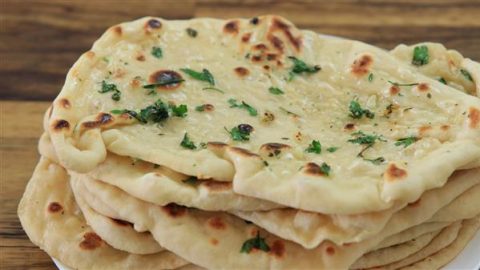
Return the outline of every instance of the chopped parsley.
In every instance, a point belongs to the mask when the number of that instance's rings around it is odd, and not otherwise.
[[[234,127],[230,130],[228,130],[225,126],[224,128],[230,135],[233,141],[248,141],[250,137],[250,133],[253,131],[253,127],[247,124],[241,124],[236,127]]]
[[[186,28],[186,31],[189,36],[193,38],[197,37],[198,33],[195,29],[190,28]]]
[[[193,176],[191,176],[186,179],[182,180],[183,183],[194,186],[198,183],[198,178]]]
[[[442,77],[441,77],[437,80],[440,82],[446,85],[447,85],[447,81]]]
[[[428,64],[429,60],[429,54],[428,47],[425,45],[420,45],[422,46],[418,46],[414,47],[412,62],[413,65],[420,66],[427,64]]]
[[[370,73],[368,77],[368,81],[371,82],[373,81],[374,77],[373,73]]]
[[[366,161],[373,163],[375,165],[380,165],[384,163],[385,162],[385,158],[383,157],[379,157],[374,159],[362,158]]]
[[[340,148],[338,147],[330,147],[326,149],[327,151],[331,153],[335,152]]]
[[[280,88],[276,87],[271,87],[268,89],[271,94],[278,95],[283,95],[284,93]]]
[[[418,83],[401,83],[395,82],[388,80],[389,83],[395,86],[415,86],[420,84]]]
[[[209,84],[213,86],[215,85],[215,81],[213,76],[208,69],[204,69],[200,72],[187,68],[186,68],[179,69],[188,75],[193,78],[197,80],[208,82]]]
[[[224,91],[215,87],[205,87],[201,89],[204,90],[211,90],[216,91],[221,93],[225,93]]]
[[[173,116],[182,117],[182,118],[186,116],[188,111],[187,105],[183,104],[177,106],[173,104],[169,104],[169,107],[171,111]]]
[[[316,140],[312,140],[312,141],[308,147],[305,151],[309,153],[313,153],[320,154],[322,150],[322,147],[320,142]]]
[[[250,105],[242,101],[242,103],[237,103],[237,100],[232,98],[228,100],[229,105],[230,103],[230,108],[238,108],[245,109],[249,112],[250,116],[257,116],[258,114],[257,110]]]
[[[361,119],[365,114],[365,117],[372,119],[374,118],[375,114],[369,110],[367,109],[362,109],[361,105],[355,100],[352,100],[350,103],[349,108],[350,112],[351,112],[349,116],[355,119]]]
[[[468,71],[464,69],[460,69],[461,74],[468,80],[473,82],[473,79],[471,75]]]
[[[121,97],[121,93],[115,84],[108,83],[104,80],[103,79],[101,90],[97,91],[100,93],[114,92],[113,93],[111,97],[113,101],[119,101]]]
[[[367,145],[368,145],[372,146],[377,140],[382,141],[387,141],[381,137],[383,136],[375,135],[370,135],[366,134],[361,131],[358,131],[351,134],[351,135],[355,137],[354,139],[351,139],[347,141],[354,144]]]
[[[153,48],[152,46],[151,55],[152,55],[157,58],[159,59],[163,57],[163,52],[161,48],[159,47],[154,46]]]
[[[194,143],[193,140],[192,142],[188,136],[188,133],[185,133],[183,138],[180,144],[183,147],[188,149],[192,149],[192,150],[197,148]]]
[[[260,237],[258,230],[257,233],[256,237],[246,240],[243,244],[240,250],[241,253],[250,253],[252,249],[258,249],[263,251],[268,252],[270,251],[270,247],[268,245],[265,241],[265,238]]]
[[[395,142],[395,146],[402,146],[405,148],[419,140],[419,138],[414,136],[410,136],[410,137],[401,138],[399,139]]]
[[[155,103],[146,107],[142,109],[138,112],[131,110],[123,109],[125,110],[112,110],[111,113],[117,114],[121,114],[126,113],[140,122],[140,123],[145,124],[149,122],[159,123],[169,118],[170,116],[169,109],[172,113],[172,116],[184,117],[187,110],[187,106],[185,105],[176,106],[172,105],[168,106],[159,98]]]
[[[307,64],[303,61],[295,57],[291,56],[287,57],[293,61],[293,65],[291,71],[289,72],[289,76],[288,81],[291,81],[295,75],[301,74],[304,73],[311,73],[309,74],[315,73],[321,70],[320,66],[316,65],[309,65]]]
[[[327,163],[323,162],[320,167],[320,170],[324,175],[329,176],[331,171],[331,168]]]

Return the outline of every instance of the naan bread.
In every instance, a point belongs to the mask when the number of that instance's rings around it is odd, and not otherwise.
[[[231,183],[206,180],[199,180],[193,177],[176,172],[164,166],[159,166],[139,160],[120,156],[109,153],[104,161],[86,174],[91,178],[97,179],[118,187],[130,194],[140,199],[159,205],[165,205],[170,203],[174,203],[189,207],[195,207],[203,210],[216,211],[241,210],[246,211],[275,209],[283,206],[267,201],[235,194]],[[53,160],[58,160],[48,135],[45,132],[41,137],[39,143],[39,150],[41,154]]]
[[[99,237],[114,248],[120,250],[121,250],[134,254],[151,254],[160,252],[164,250],[154,239],[149,232],[138,232],[133,229],[133,224],[128,222],[101,215],[93,210],[84,200],[81,196],[75,196],[75,201],[80,208],[87,223]]]
[[[397,245],[377,250],[372,251],[364,255],[351,266],[350,269],[363,269],[383,265],[397,261],[402,259],[412,254],[426,246],[434,237],[440,233],[440,229],[439,231],[431,232]]]
[[[44,250],[51,256],[59,260],[66,265],[76,269],[173,269],[189,263],[169,251],[164,251],[149,255],[136,255],[115,249],[107,244],[87,225],[76,204],[68,182],[68,175],[63,168],[45,158],[41,158],[26,189],[18,208],[18,214],[23,228],[32,242]]]
[[[376,267],[375,269],[388,270],[398,269],[409,266],[408,269],[438,269],[442,266],[447,263],[462,250],[459,247],[463,248],[479,228],[479,220],[477,216],[475,219],[463,220],[461,228],[454,228],[448,227],[445,229],[425,247],[419,251],[397,262],[380,267]],[[445,257],[443,258],[437,257],[442,253]]]
[[[426,221],[436,212],[467,190],[480,182],[479,169],[457,172],[444,187],[425,192],[420,203],[410,205],[394,215],[386,226],[376,237],[357,243],[346,245],[338,246],[328,241],[324,242],[315,249],[305,249],[298,245],[281,239],[251,224],[247,224],[242,220],[221,212],[209,212],[186,208],[176,205],[171,205],[160,207],[141,201],[110,185],[101,183],[101,188],[87,189],[81,174],[72,174],[72,187],[75,192],[90,192],[119,213],[123,219],[133,223],[138,223],[150,231],[159,244],[194,263],[206,268],[227,269],[256,268],[254,269],[273,268],[281,269],[297,268],[346,269],[363,254],[377,245],[384,239],[389,236]],[[242,245],[248,240],[256,237],[256,235],[264,239],[264,243],[270,247],[270,251],[256,250],[249,253],[241,253]]]
[[[404,258],[411,256],[418,256],[418,252],[427,246],[432,242],[432,239],[447,238],[453,241],[456,237],[461,226],[461,220],[444,229],[428,233],[404,243],[397,245],[373,251],[364,255],[352,265],[351,269],[363,269],[375,267],[378,267],[396,262],[401,260],[408,261]]]
[[[391,236],[382,241],[380,244],[375,247],[375,249],[379,249],[391,246],[405,242],[415,238],[423,234],[431,232],[442,229],[450,225],[452,223],[442,222],[428,222],[427,222],[410,228],[397,234]]]
[[[82,55],[69,72],[66,82],[52,109],[48,129],[61,164],[72,171],[87,172],[105,160],[108,151],[158,164],[188,175],[220,181],[233,181],[233,189],[236,193],[263,199],[300,209],[328,214],[354,214],[388,209],[398,202],[414,202],[427,190],[442,186],[455,169],[480,167],[480,101],[419,73],[412,67],[404,64],[385,51],[356,41],[326,39],[312,32],[298,30],[290,22],[275,16],[265,16],[252,21],[238,19],[227,21],[208,19],[196,19],[185,21],[170,21],[154,18],[145,18],[112,27],[94,45],[92,50]],[[188,115],[171,111],[168,118],[155,125],[149,120],[166,118],[164,107],[176,108],[183,104],[188,105]],[[201,71],[206,68],[214,77],[215,83],[204,73],[193,75],[205,81],[197,80],[179,70],[185,68]],[[150,85],[166,78],[177,79],[177,83],[156,87]],[[363,109],[354,109],[359,119],[352,118],[348,108],[356,100]],[[325,147],[320,155],[317,147],[306,153],[315,139]],[[163,56],[158,58],[152,55],[155,46],[161,48]],[[276,95],[269,92],[269,87],[278,87],[284,94]],[[374,135],[375,143],[365,144],[365,135]],[[196,29],[198,35],[194,37],[187,35],[186,28]],[[196,111],[194,107],[209,104],[208,110]],[[231,138],[242,139],[250,132],[249,141],[235,141]],[[164,103],[149,108],[159,97]],[[193,150],[181,146],[181,141],[192,149],[192,141],[197,148]],[[339,147],[334,153],[325,150],[331,147]],[[158,113],[141,118],[153,110]],[[417,84],[413,86],[398,86],[397,84]],[[124,108],[131,111],[120,114]]]
[[[472,219],[464,221],[462,224],[462,227],[459,233],[457,238],[448,246],[440,250],[435,253],[430,254],[430,256],[422,260],[402,269],[407,270],[414,270],[423,269],[427,270],[432,269],[439,269],[448,263],[452,260],[459,254],[472,238],[479,229],[480,227],[480,216]]]
[[[444,83],[454,88],[469,94],[479,96],[480,98],[480,64],[462,56],[457,50],[447,50],[442,44],[436,43],[426,42],[409,46],[401,44],[394,48],[390,53],[406,64],[414,68],[419,72],[436,80],[444,80]],[[414,48],[422,46],[426,46],[428,51],[428,63],[421,65],[415,65],[412,63]]]

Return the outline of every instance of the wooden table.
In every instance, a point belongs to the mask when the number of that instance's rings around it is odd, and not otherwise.
[[[360,40],[389,49],[400,43],[413,43],[423,41],[440,42],[475,60],[480,60],[480,0],[449,1],[445,0],[349,1],[316,1],[300,0],[288,1],[246,0],[242,1],[228,0],[121,1],[99,0],[80,0],[76,1],[56,0],[0,0],[0,200],[0,269],[55,269],[49,257],[30,242],[21,227],[16,214],[17,205],[38,158],[36,147],[37,139],[42,131],[41,119],[43,113],[62,85],[66,72],[80,54],[88,49],[96,38],[110,25],[148,15],[159,16],[170,19],[198,17],[250,17],[261,14],[274,13],[287,17],[301,27],[332,35],[337,35]]]

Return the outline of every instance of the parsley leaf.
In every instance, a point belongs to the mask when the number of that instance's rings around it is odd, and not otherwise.
[[[368,77],[368,81],[371,82],[373,81],[374,77],[373,73],[370,73]]]
[[[192,142],[188,136],[188,133],[185,133],[183,138],[180,144],[183,147],[188,149],[192,149],[192,150],[197,148],[194,143],[193,140]]]
[[[253,127],[247,124],[241,124],[236,127],[234,127],[229,131],[225,126],[224,128],[230,135],[233,141],[248,141],[250,137],[250,133],[253,131]]]
[[[468,80],[473,82],[473,79],[471,75],[468,71],[464,69],[460,69],[461,74]]]
[[[105,82],[107,81],[103,80],[101,90],[97,91],[100,93],[114,92],[113,93],[111,97],[114,101],[119,101],[121,96],[121,93],[115,84],[110,84]]]
[[[201,112],[205,111],[205,104],[201,104],[203,105],[196,106],[195,109],[196,111]]]
[[[312,65],[308,65],[303,61],[295,57],[291,56],[287,57],[293,61],[293,66],[291,71],[296,74],[307,73],[315,73],[322,69],[317,65],[311,66]]]
[[[395,146],[399,146],[403,145],[404,147],[405,148],[419,140],[419,138],[414,136],[410,136],[410,137],[401,138],[399,139],[395,142]]]
[[[169,109],[170,107],[173,116],[182,117],[182,118],[185,117],[188,111],[187,105],[183,104],[177,106],[173,104],[169,104]]]
[[[186,28],[186,31],[189,36],[193,38],[195,38],[198,34],[198,32],[194,29],[190,28]]]
[[[447,85],[447,81],[442,77],[441,77],[437,80],[440,82],[446,85]]]
[[[381,136],[375,135],[370,135],[366,134],[361,131],[358,131],[351,134],[351,135],[356,137],[347,141],[354,144],[369,145],[373,145],[377,140],[381,141],[385,141]]]
[[[349,109],[351,113],[349,116],[355,119],[361,119],[364,115],[368,118],[373,119],[375,115],[374,113],[367,109],[362,109],[361,105],[355,100],[353,100],[350,102]]]
[[[338,147],[330,147],[326,149],[327,151],[331,153],[335,152],[340,148]]]
[[[124,109],[124,110],[115,109],[110,112],[116,114],[120,114],[127,113],[132,117],[138,120],[140,123],[145,124],[149,122],[159,123],[169,118],[170,117],[169,110],[170,109],[173,115],[171,116],[184,117],[187,110],[187,106],[185,105],[176,106],[174,105],[167,106],[160,98],[155,103],[146,107],[142,109],[138,112],[131,110]]]
[[[388,80],[389,83],[395,86],[415,86],[420,84],[418,83],[406,83],[402,84],[402,83],[395,82]]]
[[[331,168],[327,163],[323,162],[320,167],[320,170],[324,175],[329,176],[331,171]]]
[[[422,46],[417,46],[414,48],[413,55],[412,64],[417,66],[421,66],[429,63],[429,56],[428,47],[424,45],[420,45]]]
[[[284,93],[280,88],[276,87],[271,87],[268,89],[271,94],[278,95],[283,95]]]
[[[381,165],[384,161],[385,163],[385,158],[383,157],[379,157],[375,159],[371,159],[363,158],[364,160],[372,163],[375,165]]]
[[[193,78],[201,81],[205,81],[209,83],[211,86],[215,85],[215,83],[213,75],[206,69],[204,69],[200,72],[187,68],[185,68],[180,69],[180,70],[188,75]]]
[[[258,114],[257,110],[250,105],[246,103],[243,100],[241,104],[238,104],[236,99],[231,98],[231,99],[228,100],[229,105],[230,103],[230,108],[238,108],[245,109],[249,112],[250,116],[257,116]]]
[[[265,238],[260,237],[259,232],[257,232],[257,234],[255,238],[252,238],[245,241],[242,246],[240,250],[241,253],[250,253],[253,248],[258,249],[263,251],[268,252],[270,251],[270,247],[268,245],[265,241]]]
[[[159,47],[154,46],[153,48],[152,46],[151,55],[152,55],[157,58],[159,59],[163,57],[163,52],[161,48]]]
[[[312,140],[311,144],[308,147],[305,151],[309,153],[313,153],[320,154],[322,150],[321,144],[320,142],[316,140]]]

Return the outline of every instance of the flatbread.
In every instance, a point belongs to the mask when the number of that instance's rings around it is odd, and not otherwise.
[[[462,227],[459,233],[457,238],[448,246],[431,255],[423,260],[402,269],[406,270],[431,269],[439,269],[448,263],[456,257],[464,248],[476,233],[480,227],[480,218],[478,217],[463,222]]]
[[[72,174],[72,187],[75,193],[91,192],[119,213],[123,219],[133,223],[139,223],[150,231],[159,244],[198,265],[208,268],[238,269],[245,268],[275,268],[280,269],[297,268],[346,269],[365,252],[372,249],[387,237],[428,220],[432,215],[471,187],[480,182],[478,176],[479,170],[469,170],[456,173],[444,187],[426,192],[419,203],[408,206],[394,215],[385,228],[376,237],[357,243],[339,246],[326,241],[314,249],[305,249],[298,245],[281,239],[260,229],[252,224],[247,224],[242,220],[221,212],[209,212],[186,208],[176,205],[171,205],[160,207],[138,200],[115,187],[98,181],[101,187],[93,189],[88,189],[81,174]],[[270,247],[270,251],[255,250],[249,253],[240,253],[242,245],[248,240],[258,234],[265,239],[266,244]]]
[[[171,252],[165,251],[150,255],[136,255],[115,249],[107,244],[87,225],[76,204],[68,182],[68,175],[63,168],[45,158],[41,158],[26,189],[18,208],[18,214],[23,228],[32,242],[44,250],[51,256],[58,259],[67,266],[77,269],[170,269],[180,267],[188,263]]]
[[[160,166],[127,157],[120,156],[109,153],[104,161],[96,167],[87,173],[89,177],[100,180],[118,187],[130,194],[140,199],[159,205],[165,205],[171,203],[175,203],[189,207],[193,207],[205,210],[214,211],[243,210],[243,211],[264,210],[279,208],[283,206],[267,201],[235,194],[231,183],[206,180],[200,180],[174,171],[164,166]],[[47,132],[41,136],[39,143],[39,150],[41,154],[54,160],[58,160]]]
[[[391,246],[405,242],[415,238],[423,234],[442,229],[450,225],[452,223],[444,222],[427,222],[410,228],[397,234],[391,236],[382,241],[380,244],[375,247],[375,249],[379,249]]]
[[[134,254],[151,254],[160,252],[164,250],[154,239],[149,232],[138,232],[133,229],[133,224],[128,222],[101,215],[95,211],[86,203],[82,197],[76,195],[75,199],[83,214],[87,223],[99,237],[115,249],[122,250]]]
[[[460,230],[450,231],[450,232],[445,229],[428,245],[421,250],[398,262],[374,269],[380,269],[384,270],[393,269],[398,269],[407,266],[408,269],[438,269],[456,256],[471,238],[479,228],[479,217],[463,221]]]
[[[48,129],[61,164],[68,169],[79,172],[87,172],[105,160],[108,151],[158,164],[188,175],[220,181],[232,181],[235,193],[271,201],[294,208],[327,214],[354,214],[389,209],[395,202],[415,202],[424,191],[444,185],[454,169],[480,167],[480,100],[462,93],[437,81],[422,75],[384,51],[356,41],[323,38],[312,32],[299,30],[285,19],[275,16],[263,16],[252,22],[242,19],[226,21],[210,19],[196,19],[185,21],[168,21],[156,18],[145,18],[111,27],[94,45],[92,50],[82,55],[69,72],[63,89],[54,102]],[[173,114],[159,124],[142,124],[129,112],[117,114],[125,109],[138,112],[154,103],[160,97],[164,102],[188,105],[188,117],[178,117]],[[213,86],[212,81],[199,81],[182,72],[183,67],[197,70],[208,69],[215,79],[215,90],[201,90]],[[186,81],[150,89],[141,88],[166,77],[179,75]],[[359,131],[380,136],[373,146],[362,152],[366,146],[354,143],[364,141]],[[355,99],[362,107],[359,119],[352,118],[349,106]],[[317,139],[325,148],[321,154],[305,150]],[[186,135],[198,147],[193,150],[180,146]],[[163,57],[158,58],[150,54],[154,45],[163,49]],[[195,106],[213,104],[214,111],[194,111]],[[235,139],[246,139],[237,132],[252,132],[248,141],[232,141],[232,128]],[[361,152],[366,159],[382,158],[386,161],[378,165],[359,157]],[[406,148],[406,141],[398,141],[411,136],[420,139]],[[275,95],[268,91],[269,87],[279,87],[284,95]],[[186,31],[187,27],[195,29],[199,35],[192,39]],[[340,147],[333,153],[326,151],[326,147]],[[111,97],[118,93],[122,94],[117,102]],[[367,109],[377,115],[370,120]],[[406,84],[419,83],[413,86],[399,86],[395,83]],[[305,62],[308,66],[293,60],[292,56]],[[393,111],[383,116],[388,107]]]
[[[480,186],[476,186],[465,193],[462,197],[458,198],[446,207],[442,209],[438,212],[432,217],[431,221],[438,222],[450,222],[455,221],[455,217],[461,217],[461,219],[469,219],[473,218],[478,215],[479,210],[480,206]]]
[[[456,50],[447,50],[443,45],[438,43],[425,42],[409,46],[402,44],[395,47],[390,53],[398,59],[408,65],[414,68],[419,72],[434,79],[439,80],[443,79],[449,86],[469,94],[479,96],[480,98],[480,81],[478,76],[480,75],[480,64],[465,58]],[[426,45],[429,57],[428,63],[421,65],[416,65],[412,64],[414,47],[420,47]],[[470,76],[475,78],[475,80],[464,73],[467,72]]]
[[[376,250],[370,252],[365,254],[350,267],[350,269],[363,269],[383,265],[397,261],[402,259],[416,252],[424,247],[429,244],[431,240],[439,234],[441,230],[438,230],[433,232],[427,233],[418,237],[397,245]]]

